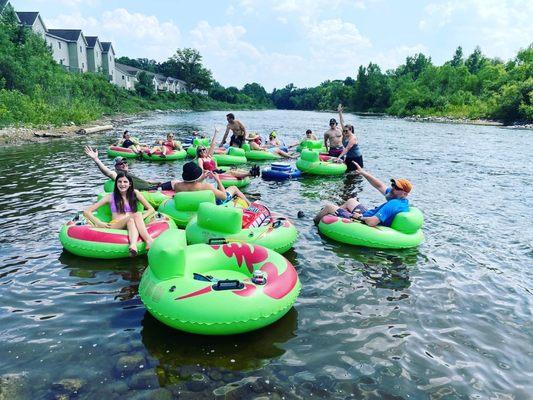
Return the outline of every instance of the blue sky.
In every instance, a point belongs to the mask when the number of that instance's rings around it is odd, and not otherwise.
[[[11,0],[17,11],[40,11],[48,28],[81,28],[86,35],[97,35],[104,41],[112,41],[118,56],[143,57],[164,61],[180,47],[194,47],[201,51],[206,67],[212,70],[215,78],[223,85],[240,87],[248,82],[260,82],[268,91],[293,83],[299,87],[315,86],[326,79],[343,79],[347,76],[355,77],[358,66],[372,61],[380,65],[383,70],[395,67],[404,62],[406,56],[421,52],[432,57],[434,63],[440,64],[450,59],[459,44],[468,55],[478,44],[486,55],[506,60],[514,56],[518,50],[533,42],[533,0],[450,0],[440,1],[400,0],[273,0],[183,1],[156,0],[148,1],[80,0]]]

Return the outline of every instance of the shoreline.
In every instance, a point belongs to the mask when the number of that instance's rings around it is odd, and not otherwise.
[[[73,123],[57,127],[49,126],[39,128],[37,127],[13,126],[0,129],[0,147],[4,147],[15,146],[27,143],[45,142],[54,139],[75,137],[79,135],[95,134],[100,133],[77,133],[81,130],[97,126],[112,125],[114,130],[121,126],[125,126],[131,123],[136,119],[146,117],[151,114],[158,113],[190,112],[195,110],[176,109],[172,110],[147,110],[132,114],[122,113],[118,113],[111,115],[107,115],[83,125],[76,125]],[[459,118],[436,116],[416,116],[398,117],[385,114],[371,113],[354,113],[352,114],[363,116],[389,117],[401,119],[411,122],[472,125],[501,127],[509,129],[529,130],[533,130],[533,124],[511,125],[505,125],[501,122],[492,120]]]

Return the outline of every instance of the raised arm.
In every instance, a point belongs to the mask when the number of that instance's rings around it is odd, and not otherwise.
[[[225,132],[223,136],[222,142],[221,142],[220,146],[224,145],[226,142],[227,137],[230,130],[230,128],[229,123],[226,128]]]
[[[92,214],[97,210],[97,209],[105,204],[110,202],[110,196],[114,194],[106,194],[101,200],[85,209],[83,213],[86,219],[93,223],[94,226],[102,228],[109,228],[110,226],[109,224],[102,221]]]
[[[214,152],[216,145],[216,141],[215,143],[216,136],[219,131],[219,128],[215,127],[215,129],[211,142],[210,147],[208,151],[208,156],[211,157],[214,153]]]
[[[337,110],[338,110],[339,118],[340,126],[341,124],[341,129],[344,130],[344,124],[343,113],[343,109],[342,104],[339,104]]]
[[[356,142],[355,138],[351,137],[349,141],[347,146],[346,146],[338,157],[339,159],[346,155],[351,148],[356,144]]]
[[[96,149],[92,149],[90,146],[86,146],[84,150],[85,150],[85,154],[87,154],[95,163],[99,169],[102,173],[104,175],[109,178],[115,180],[117,175],[116,172],[111,170],[107,167],[99,160],[98,156],[98,152]]]
[[[361,167],[359,164],[354,161],[352,161],[356,167],[356,172],[357,174],[362,176],[374,187],[384,195],[385,195],[387,187],[387,185],[383,182],[377,178],[372,175]]]

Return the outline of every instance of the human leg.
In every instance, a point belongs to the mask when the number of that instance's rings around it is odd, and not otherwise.
[[[278,148],[275,148],[275,153],[285,158],[294,159],[292,158],[297,158],[296,156],[292,156],[292,155]]]
[[[316,226],[324,216],[330,214],[335,214],[339,207],[333,204],[326,204],[317,214],[314,218],[313,220],[315,224]]]
[[[134,220],[130,218],[127,223],[128,236],[129,242],[129,247],[130,255],[132,256],[136,256],[137,254],[137,244],[139,236],[139,233],[136,227],[135,221]]]
[[[153,239],[147,230],[145,223],[140,212],[137,212],[133,214],[133,220],[138,231],[138,233],[145,242],[146,244],[146,250],[148,250],[151,246],[153,242]]]
[[[248,206],[250,203],[250,202],[242,192],[235,186],[228,186],[230,187],[226,188],[226,192],[229,193],[232,197],[236,196],[240,198],[246,202]]]
[[[127,213],[115,219],[110,222],[110,228],[113,229],[125,229],[127,225],[131,218],[131,213]]]

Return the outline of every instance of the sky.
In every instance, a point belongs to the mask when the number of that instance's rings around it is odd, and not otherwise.
[[[160,63],[172,56],[178,48],[193,47],[200,51],[205,65],[222,85],[242,87],[245,83],[258,82],[269,91],[292,83],[298,87],[313,87],[324,81],[356,76],[358,67],[373,62],[386,70],[404,63],[406,57],[421,52],[431,57],[434,63],[440,65],[452,58],[457,46],[462,46],[464,55],[469,55],[478,44],[486,56],[507,60],[516,56],[517,51],[533,43],[533,0],[456,0],[434,1],[410,0],[251,0],[205,1],[135,0],[125,1],[105,0],[10,0],[17,11],[39,11],[47,28],[82,29],[87,36],[99,36],[101,41],[111,41],[118,56],[154,59]]]

